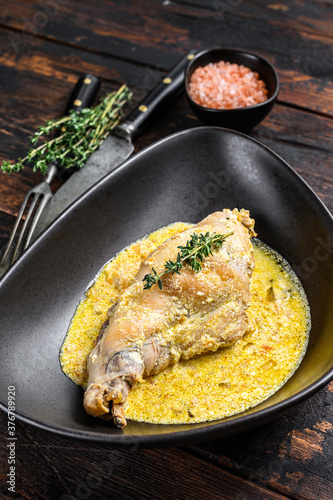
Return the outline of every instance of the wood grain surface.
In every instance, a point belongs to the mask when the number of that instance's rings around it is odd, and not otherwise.
[[[61,115],[74,84],[81,73],[92,72],[103,79],[99,97],[126,82],[133,92],[133,106],[145,96],[182,55],[192,48],[203,49],[213,46],[241,47],[262,54],[276,66],[281,86],[278,102],[270,114],[250,135],[271,148],[288,162],[306,181],[332,212],[333,208],[333,2],[321,0],[264,2],[235,0],[136,0],[100,0],[93,2],[74,0],[0,1],[0,160],[14,160],[26,152],[30,135],[47,120]],[[273,499],[331,500],[333,496],[333,381],[311,398],[275,421],[250,432],[203,445],[180,448],[118,450],[69,440],[37,429],[17,421],[16,494],[8,493],[8,450],[5,438],[0,441],[0,498],[53,499],[195,499],[199,498],[236,500]],[[28,168],[24,172],[8,175],[0,174],[0,246],[6,242],[26,190],[41,181],[41,175]],[[182,95],[135,144],[136,152],[171,133],[200,125]],[[0,436],[7,435],[7,415],[0,413]],[[51,185],[54,192],[60,187],[58,180]]]

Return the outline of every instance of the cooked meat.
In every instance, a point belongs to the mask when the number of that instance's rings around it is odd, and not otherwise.
[[[246,311],[250,300],[250,281],[254,265],[252,246],[250,239],[253,234],[254,221],[250,219],[248,211],[235,209],[211,214],[195,226],[173,236],[159,247],[143,262],[134,282],[122,293],[116,305],[110,310],[97,344],[88,357],[88,383],[84,398],[86,412],[94,416],[113,417],[116,427],[126,425],[124,406],[131,387],[142,378],[159,373],[171,364],[201,354],[215,351],[220,347],[232,344],[244,335],[249,327]],[[185,246],[192,233],[207,233],[230,234],[220,248],[204,259],[201,271],[195,272],[186,264],[178,274],[165,274],[162,278],[162,290],[156,284],[149,290],[144,289],[143,277],[154,269],[159,274],[163,269],[166,261],[176,261],[179,245]]]

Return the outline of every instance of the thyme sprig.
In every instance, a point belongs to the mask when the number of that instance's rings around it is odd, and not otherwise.
[[[45,136],[56,133],[52,139],[44,140],[38,147],[30,148],[26,156],[17,160],[14,164],[8,161],[3,161],[0,168],[4,172],[8,173],[21,171],[28,164],[33,162],[33,171],[40,171],[45,174],[50,163],[56,162],[62,169],[79,168],[83,167],[91,154],[98,148],[109,133],[119,122],[123,115],[122,107],[131,100],[131,92],[124,84],[120,89],[105,96],[95,108],[85,108],[77,112],[72,110],[68,115],[55,120],[48,121],[45,125],[38,128],[34,135],[30,137],[30,145],[35,146]]]
[[[145,290],[149,290],[154,284],[158,284],[159,289],[162,289],[162,282],[161,278],[166,274],[170,273],[173,274],[178,273],[182,269],[184,264],[188,263],[195,272],[202,270],[202,263],[205,257],[213,254],[213,249],[215,250],[220,248],[227,237],[234,233],[221,234],[206,232],[205,234],[201,233],[198,234],[194,233],[190,235],[190,239],[187,241],[185,246],[178,246],[179,251],[177,255],[176,261],[168,260],[164,265],[164,269],[159,275],[153,267],[152,269],[152,273],[144,275],[143,281],[145,282],[144,287]]]

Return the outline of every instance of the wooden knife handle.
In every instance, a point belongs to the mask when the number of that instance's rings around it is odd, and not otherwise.
[[[70,110],[78,111],[91,106],[98,92],[101,82],[99,78],[91,74],[83,74],[78,80],[71,95],[64,112],[64,116],[69,114]],[[72,174],[75,170],[74,168],[68,169],[64,169],[57,164],[57,169],[52,169],[54,178],[55,174],[60,182],[65,182]],[[52,177],[48,177],[50,183],[52,178]],[[61,134],[60,130],[57,134]]]
[[[79,111],[84,108],[90,107],[94,100],[96,96],[100,86],[100,79],[94,75],[90,74],[83,74],[79,79],[76,84],[68,103],[66,109],[64,113],[66,116],[72,110]]]
[[[158,117],[173,100],[177,98],[184,88],[184,77],[186,68],[189,62],[198,51],[192,50],[176,64],[157,86],[152,90],[128,116],[125,121],[114,130],[114,134],[123,135],[132,140],[144,130],[150,124],[152,120]]]

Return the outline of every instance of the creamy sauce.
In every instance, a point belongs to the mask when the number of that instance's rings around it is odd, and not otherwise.
[[[254,240],[255,267],[251,287],[251,302],[248,312],[252,326],[251,331],[235,344],[213,353],[175,364],[156,376],[148,377],[129,393],[126,417],[131,420],[168,424],[199,422],[218,419],[242,412],[266,399],[280,388],[297,369],[306,349],[310,327],[310,316],[306,297],[301,285],[285,260],[261,242]],[[183,223],[176,223],[154,232],[129,246],[106,264],[80,303],[73,318],[60,353],[60,360],[64,373],[77,384],[85,388],[87,383],[86,358],[93,347],[108,310],[135,277],[141,262],[154,249],[174,234],[192,225]]]

